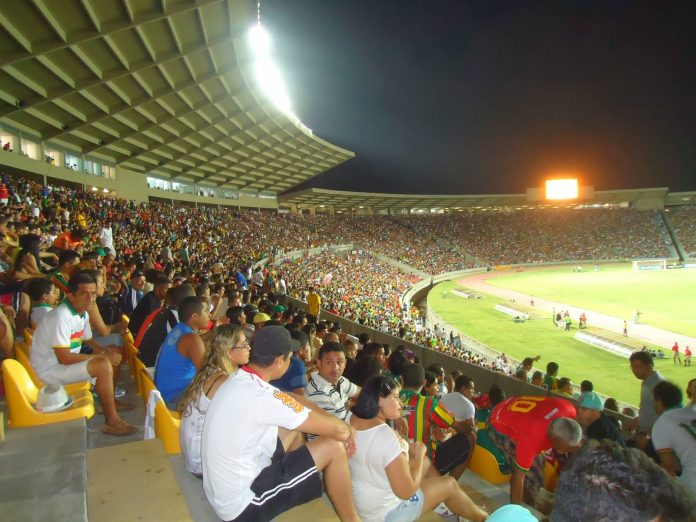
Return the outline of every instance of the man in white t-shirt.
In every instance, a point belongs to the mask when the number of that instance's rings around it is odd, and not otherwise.
[[[660,459],[660,463],[672,476],[676,476],[680,470],[679,481],[696,496],[696,408],[689,406],[682,408],[682,392],[677,386],[667,381],[662,381],[653,388],[653,396],[655,409],[659,416],[652,427],[652,441]]]
[[[475,391],[475,385],[473,380],[469,377],[465,375],[459,375],[455,381],[454,386],[454,391],[444,395],[440,401],[439,404],[444,406],[455,418],[456,421],[464,421],[472,426],[472,431],[475,430],[475,407],[471,399]]]
[[[83,272],[77,272],[69,279],[65,300],[54,309],[47,313],[38,325],[33,337],[30,358],[32,366],[41,379],[48,384],[67,384],[96,379],[95,388],[105,416],[105,424],[102,429],[103,433],[111,435],[128,435],[136,431],[135,427],[130,425],[120,418],[116,410],[132,410],[134,405],[116,402],[114,396],[113,369],[121,363],[121,356],[118,352],[106,350],[93,340],[87,310],[96,301],[97,287],[94,276]],[[81,354],[80,350],[83,342],[93,348],[94,354]]]
[[[256,332],[253,338],[249,364],[232,375],[219,388],[207,411],[202,440],[203,488],[211,505],[221,520],[260,522],[271,520],[288,509],[320,497],[323,489],[319,472],[323,470],[326,490],[341,520],[359,520],[353,504],[350,473],[347,460],[354,452],[354,428],[319,409],[312,411],[313,404],[305,398],[282,392],[270,385],[268,381],[279,378],[287,371],[292,350],[298,344],[282,326],[268,326]],[[302,433],[318,434],[318,438],[304,445]]]

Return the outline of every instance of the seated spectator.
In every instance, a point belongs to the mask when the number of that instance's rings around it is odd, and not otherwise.
[[[80,260],[80,256],[75,250],[65,250],[60,252],[57,269],[51,274],[51,279],[60,292],[59,300],[63,299],[67,291],[68,281],[78,268]]]
[[[582,395],[577,409],[577,420],[584,429],[588,439],[594,439],[598,440],[609,439],[623,445],[624,443],[617,424],[615,421],[603,413],[604,406],[600,397],[592,391],[588,391]]]
[[[194,292],[193,287],[189,284],[182,284],[178,286],[170,288],[167,292],[167,304],[159,314],[152,319],[149,326],[142,333],[142,337],[139,335],[140,340],[136,339],[136,345],[139,349],[138,356],[146,367],[154,367],[161,348],[167,336],[170,332],[179,322],[178,307],[185,298],[194,296]]]
[[[298,344],[282,326],[269,326],[254,334],[249,365],[229,377],[219,388],[206,413],[202,441],[203,485],[206,496],[218,516],[224,520],[267,522],[291,508],[322,496],[321,470],[324,477],[326,492],[341,520],[357,522],[358,516],[354,507],[348,459],[355,452],[354,429],[335,417],[310,410],[305,404],[314,404],[301,397],[297,399],[267,384],[269,380],[280,378],[288,368],[291,354]],[[301,433],[318,434],[318,438],[302,445]],[[272,494],[282,488],[282,494]]]
[[[566,377],[563,377],[558,380],[556,392],[567,397],[572,398],[572,384],[570,379]]]
[[[461,375],[455,380],[454,391],[446,394],[440,399],[440,404],[444,406],[454,417],[456,421],[461,421],[471,425],[471,433],[475,435],[476,424],[475,423],[475,406],[471,400],[475,391],[475,383],[471,378],[465,375]]]
[[[497,446],[492,443],[488,434],[490,426],[490,415],[494,407],[505,400],[505,391],[498,385],[492,384],[487,393],[478,397],[476,404],[478,408],[475,415],[477,429],[476,436],[476,444],[490,452],[495,458],[501,473],[506,474],[510,473],[511,469],[506,460],[505,455]],[[480,400],[485,397],[485,400]]]
[[[208,304],[202,297],[186,297],[178,307],[178,314],[180,321],[167,336],[161,348],[156,362],[154,378],[155,383],[169,409],[176,409],[181,396],[193,379],[196,373],[201,367],[205,350],[203,341],[197,332],[207,327],[210,319],[209,314]]]
[[[226,310],[225,315],[229,320],[229,324],[233,324],[237,325],[242,328],[246,325],[246,317],[243,307],[239,306],[231,306]]]
[[[652,428],[652,440],[659,457],[659,463],[672,477],[678,476],[679,482],[696,496],[696,410],[691,407],[682,408],[682,391],[675,385],[667,381],[662,381],[655,386],[653,390],[654,403],[658,416]]]
[[[561,453],[572,453],[578,449],[582,440],[582,429],[575,420],[576,414],[575,407],[569,401],[559,398],[535,397],[512,397],[495,406],[490,417],[489,438],[505,455],[507,463],[512,469],[510,488],[511,503],[520,504],[526,498],[527,503],[532,504],[538,490],[543,485],[545,460],[543,453],[552,448]]]
[[[530,382],[532,384],[539,387],[545,387],[544,382],[544,376],[542,372],[540,371],[535,371],[532,375]]]
[[[438,398],[421,396],[420,391],[425,383],[425,371],[421,364],[411,364],[405,368],[403,378],[405,383],[400,395],[407,415],[408,435],[409,439],[422,442],[426,445],[428,457],[442,475],[449,474],[458,479],[463,472],[473,447],[468,435],[473,429],[471,425],[465,422],[458,422],[448,410],[439,404]],[[457,431],[456,435],[450,436],[450,427]]]
[[[31,303],[31,313],[30,318],[32,327],[35,328],[46,314],[56,306],[58,299],[59,292],[51,280],[44,278],[36,278],[26,283],[25,291],[29,296]]]
[[[439,384],[437,379],[437,375],[432,371],[426,370],[425,373],[425,383],[421,391],[421,394],[427,397],[434,397],[439,399]]]
[[[134,337],[138,336],[142,325],[148,316],[157,309],[161,307],[171,283],[170,279],[164,273],[157,273],[153,278],[153,290],[144,295],[134,310],[129,323],[128,327]]]
[[[144,288],[146,283],[146,279],[142,271],[138,270],[134,270],[130,275],[129,282],[120,297],[120,304],[121,312],[130,318],[132,317],[134,311],[144,296]]]
[[[104,434],[121,436],[130,434],[136,431],[135,427],[130,425],[119,417],[117,410],[130,410],[134,405],[117,402],[114,397],[113,368],[121,362],[120,353],[105,350],[93,341],[87,310],[96,298],[97,286],[95,279],[91,275],[78,272],[68,282],[66,299],[43,318],[34,333],[30,357],[32,366],[43,381],[49,384],[69,384],[96,378],[95,388],[105,416],[105,423],[101,430]],[[92,347],[94,355],[79,354],[83,341]]]
[[[250,346],[243,331],[236,325],[222,325],[217,327],[212,331],[207,343],[208,347],[201,368],[185,392],[179,404],[179,409],[181,413],[180,444],[185,465],[188,471],[197,476],[202,477],[201,450],[201,439],[206,412],[217,390],[227,377],[235,372],[241,366],[249,362]]]
[[[670,478],[668,474],[643,453],[634,449],[623,448],[614,441],[590,441],[569,462],[560,475],[555,492],[555,505],[550,518],[551,522],[694,522],[696,518],[696,504],[691,496]]]
[[[403,382],[402,375],[405,367],[409,364],[403,352],[404,351],[397,350],[390,354],[387,363],[388,371],[383,374],[385,375],[391,377],[397,381],[401,387]]]
[[[433,372],[436,375],[438,388],[437,397],[440,398],[448,392],[447,386],[445,378],[445,371],[441,364],[432,364],[425,370]]]
[[[401,408],[398,383],[389,377],[377,376],[367,381],[347,421],[356,429],[356,454],[348,461],[351,471],[353,495],[358,513],[364,522],[392,521],[414,521],[443,503],[455,514],[476,521],[484,521],[489,514],[475,505],[453,477],[442,477],[426,458],[426,446],[421,441],[406,443],[386,422],[399,420]]]
[[[342,342],[345,350],[346,358],[346,370],[349,370],[355,364],[358,351],[358,343],[349,338]]]
[[[345,375],[347,379],[359,386],[363,386],[366,381],[371,377],[377,375],[381,375],[384,371],[382,359],[376,356],[363,356],[354,364],[350,370],[345,372]]]
[[[348,402],[360,393],[360,388],[351,382],[343,376],[346,358],[344,347],[338,343],[329,342],[322,345],[319,351],[317,362],[318,371],[311,374],[311,378],[306,387],[305,394],[307,398],[328,413],[344,421],[348,410]]]
[[[607,398],[604,403],[604,409],[616,412],[619,412],[618,403],[615,398]]]
[[[304,332],[298,331],[291,332],[291,337],[298,341],[297,349],[293,351],[288,369],[280,379],[274,380],[268,383],[284,392],[291,392],[297,395],[304,396],[307,383],[307,370],[303,359],[309,351],[309,339]]]

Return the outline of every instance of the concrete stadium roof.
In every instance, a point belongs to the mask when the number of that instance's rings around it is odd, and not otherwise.
[[[423,195],[353,192],[312,188],[283,194],[278,197],[280,206],[288,206],[330,208],[334,210],[346,210],[371,209],[375,210],[436,209],[450,210],[500,207],[531,208],[543,206],[576,206],[580,204],[598,204],[627,202],[634,203],[641,200],[658,198],[664,200],[668,192],[667,188],[634,189],[591,192],[590,196],[584,200],[564,201],[532,201],[528,194],[453,195]]]
[[[125,168],[174,180],[200,182],[226,188],[280,193],[353,157],[354,153],[323,141],[293,118],[281,113],[258,89],[252,73],[253,57],[246,31],[256,22],[256,2],[252,0],[13,0],[0,3],[0,122],[73,151],[116,163]]]

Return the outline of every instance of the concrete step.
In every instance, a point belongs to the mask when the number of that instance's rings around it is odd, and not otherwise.
[[[9,521],[13,520],[27,522],[35,521],[76,522],[88,520],[87,501],[86,428],[84,419],[36,427],[7,429],[5,439],[0,448],[0,519]]]

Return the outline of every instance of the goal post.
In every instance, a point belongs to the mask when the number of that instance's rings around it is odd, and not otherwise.
[[[651,260],[634,260],[632,263],[633,271],[650,270],[665,270],[667,267],[667,259],[653,259]]]

